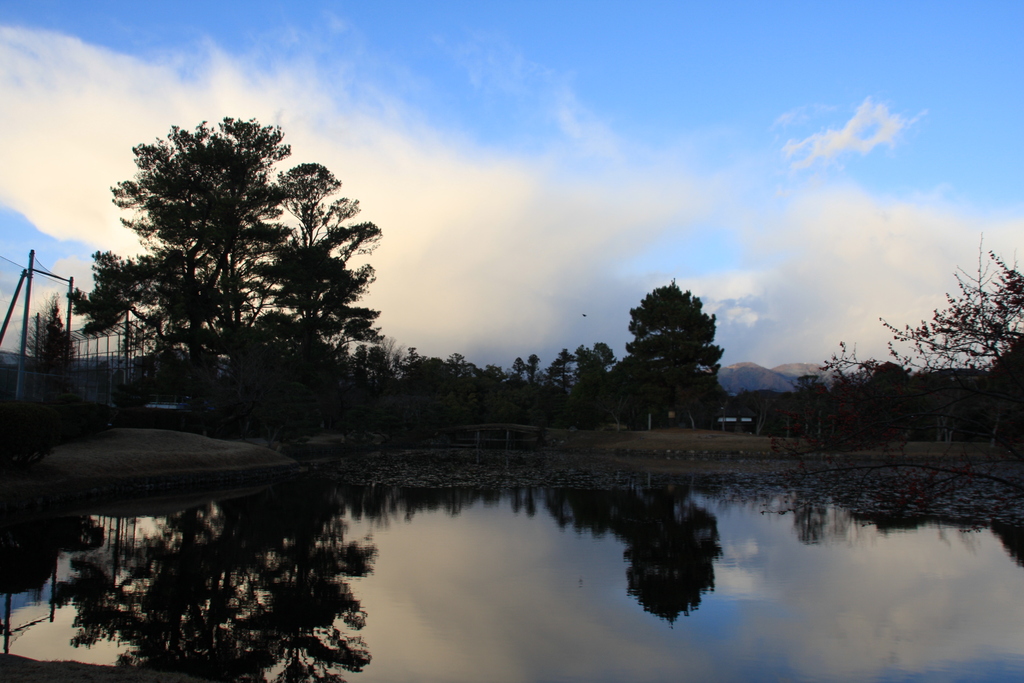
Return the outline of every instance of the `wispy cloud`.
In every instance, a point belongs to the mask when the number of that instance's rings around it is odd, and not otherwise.
[[[483,97],[502,98],[504,107],[510,107],[523,113],[523,119],[539,119],[559,133],[575,151],[585,156],[617,157],[620,151],[616,136],[604,122],[578,99],[570,84],[570,77],[531,60],[502,36],[475,34],[467,40],[453,45],[439,38],[438,43],[465,72],[470,83]]]
[[[563,134],[575,143],[580,152],[586,155],[610,158],[621,158],[621,147],[618,138],[609,127],[589,110],[580,104],[573,92],[567,88],[562,88],[555,96],[554,108],[559,128]]]
[[[828,105],[818,104],[801,106],[786,112],[779,116],[772,125],[772,128],[781,128],[806,123],[813,117],[821,114],[821,113],[834,111],[836,107]]]
[[[482,91],[521,96],[529,94],[540,84],[547,84],[555,77],[554,72],[526,58],[524,54],[501,36],[475,34],[467,40],[454,44],[438,39],[439,43],[457,63],[465,70],[471,84]]]
[[[869,96],[858,108],[853,116],[842,129],[829,129],[824,132],[814,134],[802,140],[790,140],[782,147],[786,159],[794,159],[791,165],[794,169],[808,168],[816,163],[829,164],[845,153],[855,152],[865,155],[880,145],[895,146],[899,134],[915,121],[890,112],[886,104],[874,103]],[[777,122],[782,126],[799,119],[802,113],[796,111],[783,115]]]

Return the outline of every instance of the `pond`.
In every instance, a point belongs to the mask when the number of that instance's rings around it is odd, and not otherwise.
[[[300,479],[195,505],[150,502],[151,509],[96,509],[97,514],[0,527],[0,576],[4,651],[36,659],[137,664],[219,680],[468,681],[809,681],[1004,680],[1024,676],[1024,531],[1013,527],[962,529],[932,521],[871,524],[836,508],[793,506],[785,501],[729,502],[687,489],[596,491],[541,489],[492,491],[349,487],[315,479]]]

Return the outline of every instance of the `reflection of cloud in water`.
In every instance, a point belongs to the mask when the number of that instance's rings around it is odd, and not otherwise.
[[[945,543],[942,537],[962,533],[951,529],[926,528],[913,533],[882,534],[872,527],[849,526],[840,543],[831,543],[827,549],[792,545],[792,524],[776,518],[766,525],[752,526],[765,550],[763,584],[755,589],[770,600],[741,602],[736,627],[741,640],[762,642],[765,652],[783,651],[798,670],[822,676],[871,676],[891,665],[912,671],[1003,657],[1005,652],[1024,657],[1019,635],[1024,624],[1024,606],[1012,596],[1021,576],[989,532],[972,535],[967,548],[962,542]]]
[[[139,547],[159,551],[147,558],[130,553],[136,584],[124,580],[111,592],[111,524],[106,522],[104,547],[75,554],[75,571],[58,561],[58,577],[77,584],[65,594],[85,602],[82,611],[58,608],[54,624],[40,624],[18,638],[16,655],[111,662],[117,653],[101,639],[89,650],[64,646],[78,631],[71,619],[101,633],[97,597],[123,597],[131,606],[163,590],[155,582],[195,575],[182,570],[195,555],[170,552],[179,533],[201,532],[216,556],[211,567],[265,597],[230,624],[236,639],[260,619],[282,619],[270,628],[283,643],[302,624],[333,622],[354,648],[361,666],[372,650],[373,659],[352,681],[524,681],[557,679],[585,681],[742,680],[765,678],[860,680],[945,670],[954,678],[980,679],[994,665],[1011,667],[1024,661],[1024,608],[1017,599],[1022,571],[1013,558],[1019,535],[1012,529],[967,533],[940,527],[878,529],[826,508],[801,514],[761,515],[758,506],[736,506],[690,497],[687,492],[474,491],[314,487],[295,481],[260,497],[225,502],[165,520],[139,520]],[[298,566],[318,556],[315,548],[329,549],[308,584],[327,593],[305,591]],[[135,656],[161,657],[160,642],[135,638]],[[245,550],[222,539],[243,529],[255,533]],[[203,665],[202,654],[183,653],[178,669]],[[346,565],[338,572],[339,551],[374,563]],[[313,520],[314,536],[302,538],[302,520]],[[41,545],[42,565],[53,561],[52,549]],[[644,591],[659,584],[670,587],[667,595]],[[269,577],[252,572],[255,566],[269,567]],[[204,590],[180,585],[179,594]],[[283,659],[265,671],[280,672]],[[93,566],[105,576],[82,572]]]
[[[748,560],[756,556],[759,552],[759,548],[756,540],[749,537],[741,542],[729,542],[723,543],[722,552],[722,561],[725,563]]]
[[[48,619],[20,633],[12,646],[12,652],[20,656],[43,661],[54,661],[67,660],[93,664],[112,664],[120,654],[128,650],[128,644],[101,640],[89,648],[74,647],[67,636],[75,630],[74,622],[77,617],[77,611],[69,606],[55,610],[52,624]],[[27,609],[20,612],[12,621],[16,626],[43,615],[39,611],[47,612],[49,607],[37,605],[35,610]]]
[[[373,575],[359,581],[355,588],[370,617],[363,635],[373,651],[375,661],[359,676],[362,681],[430,680],[439,681],[545,681],[555,674],[566,680],[661,680],[677,671],[681,656],[690,659],[687,668],[701,678],[712,677],[713,662],[680,642],[666,649],[666,623],[646,615],[628,594],[622,543],[609,533],[597,538],[584,528],[577,533],[559,528],[548,515],[509,515],[507,509],[477,506],[462,510],[456,518],[418,513],[409,524],[394,524],[373,534],[380,560]]]
[[[734,599],[762,599],[762,587],[765,579],[757,572],[734,566],[724,566],[718,565],[716,569],[716,592]]]
[[[779,662],[779,676],[862,680],[890,672],[894,666],[917,672],[938,668],[977,672],[978,663],[1024,654],[1017,638],[1024,619],[1008,592],[1020,582],[1019,573],[988,531],[965,538],[959,531],[932,529],[883,533],[831,511],[805,516],[774,516],[717,507],[722,556],[714,565],[714,592],[704,595],[701,608],[666,631],[664,621],[647,617],[624,596],[624,542],[595,520],[608,513],[594,507],[588,524],[568,524],[577,534],[557,534],[548,518],[511,517],[497,509],[462,509],[457,526],[447,526],[441,518],[417,516],[411,523],[374,536],[382,554],[378,573],[360,582],[359,592],[371,616],[365,635],[375,652],[375,663],[360,676],[365,681],[403,680],[401,672],[421,666],[427,680],[537,680],[557,670],[568,680],[663,680],[674,678],[737,680],[764,677],[763,661]],[[608,662],[631,661],[636,668],[609,674]],[[431,549],[444,548],[445,559],[434,558]],[[406,619],[415,612],[414,628]]]

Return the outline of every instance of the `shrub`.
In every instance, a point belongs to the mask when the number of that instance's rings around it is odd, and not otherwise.
[[[58,412],[52,408],[37,404],[17,402],[0,403],[0,464],[7,466],[12,465],[26,467],[40,460],[46,455],[60,442],[61,426],[61,418]]]
[[[119,408],[113,420],[113,426],[120,428],[149,429],[162,429],[166,430],[202,433],[203,429],[201,414],[192,411],[139,407]]]
[[[105,405],[95,403],[78,401],[73,403],[59,403],[51,406],[61,415],[61,440],[67,440],[82,436],[93,434],[108,428],[113,412],[111,408]]]
[[[261,423],[268,441],[272,443],[278,440],[285,441],[294,441],[315,433],[321,424],[321,417],[316,397],[308,387],[298,382],[283,382],[272,388],[252,413]]]
[[[151,394],[155,393],[151,387],[144,387],[137,384],[118,384],[113,393],[114,404],[119,408],[130,408],[143,407]]]

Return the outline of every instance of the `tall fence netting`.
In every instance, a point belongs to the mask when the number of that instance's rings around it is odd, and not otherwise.
[[[5,257],[0,257],[0,320],[7,319],[7,325],[0,348],[0,400],[52,401],[62,394],[74,394],[87,401],[112,404],[119,385],[131,383],[141,373],[140,358],[151,350],[143,341],[147,337],[139,323],[128,316],[114,329],[102,334],[86,335],[81,330],[81,321],[73,319],[70,343],[71,355],[55,369],[52,362],[44,362],[39,346],[40,330],[44,328],[47,308],[55,296],[59,304],[62,320],[66,317],[68,304],[66,279],[51,273],[44,263],[36,259],[28,308],[28,326],[26,330],[25,300],[27,288],[22,278],[27,266]]]

